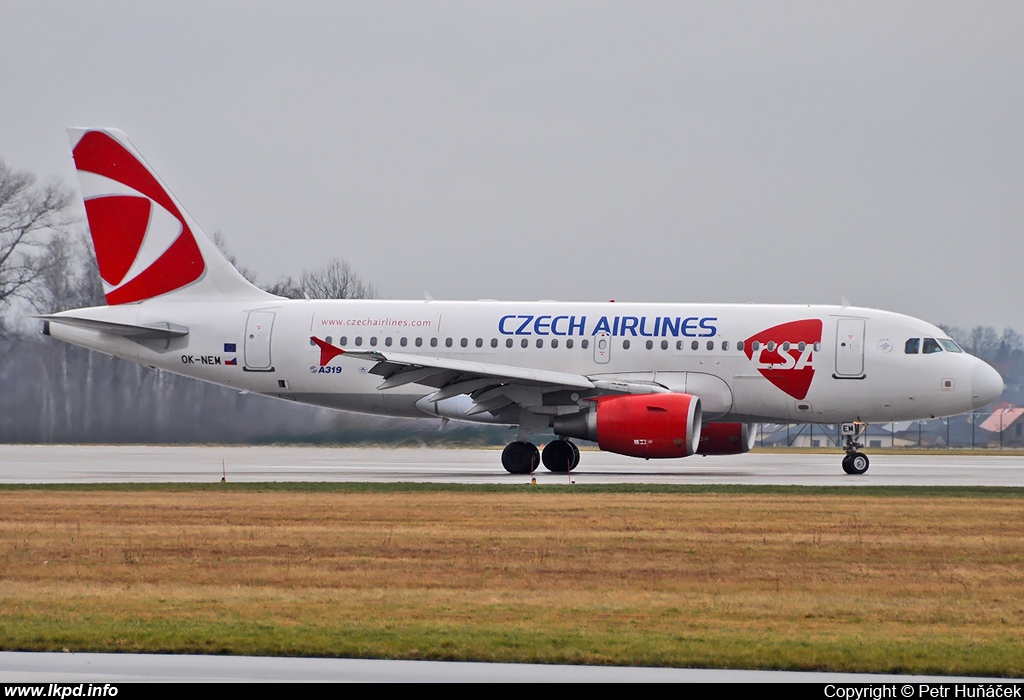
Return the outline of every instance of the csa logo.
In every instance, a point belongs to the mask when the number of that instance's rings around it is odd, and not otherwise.
[[[744,353],[766,379],[794,399],[800,400],[805,399],[814,376],[814,352],[822,337],[822,321],[818,319],[806,319],[778,325],[755,334],[744,341]]]
[[[135,302],[171,292],[196,282],[205,272],[205,263],[195,240],[183,216],[167,193],[146,167],[122,145],[105,133],[93,131],[85,134],[75,147],[73,153],[78,171],[96,176],[82,181],[86,212],[108,305],[114,305]]]

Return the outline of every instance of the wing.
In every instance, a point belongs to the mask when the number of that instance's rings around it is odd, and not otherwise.
[[[578,412],[581,403],[596,396],[612,393],[663,393],[669,391],[658,384],[604,379],[592,379],[584,375],[514,366],[386,351],[355,351],[338,348],[314,336],[310,339],[321,348],[321,364],[327,364],[334,356],[343,355],[375,363],[369,372],[384,378],[378,389],[385,390],[413,383],[436,388],[425,399],[432,403],[465,394],[472,398],[472,404],[463,415],[469,419],[484,412],[496,415],[514,405],[538,415],[554,415]]]

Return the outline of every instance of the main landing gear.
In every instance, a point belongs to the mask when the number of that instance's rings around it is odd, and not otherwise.
[[[862,423],[844,423],[841,427],[842,434],[845,438],[845,447],[846,455],[842,461],[842,468],[847,474],[854,475],[864,474],[869,469],[869,458],[858,449],[864,446],[856,440],[867,426]]]
[[[518,474],[528,474],[534,472],[541,462],[549,471],[557,473],[567,473],[571,471],[578,465],[580,456],[578,447],[570,441],[562,439],[558,439],[546,444],[542,455],[536,446],[529,442],[522,441],[512,442],[505,447],[502,454],[502,465],[509,473]]]

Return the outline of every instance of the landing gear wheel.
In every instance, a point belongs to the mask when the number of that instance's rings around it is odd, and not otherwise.
[[[856,475],[864,474],[869,469],[869,459],[864,453],[858,452],[852,452],[843,459],[842,465],[844,470],[847,474]]]
[[[841,427],[841,433],[845,438],[845,448],[846,456],[842,462],[843,471],[851,475],[859,475],[865,473],[869,467],[869,458],[863,453],[857,450],[864,446],[857,440],[867,428],[867,423],[843,423]]]
[[[566,473],[572,471],[579,462],[579,450],[573,443],[567,440],[556,440],[547,444],[544,449],[542,455],[543,464],[549,471],[557,473]]]
[[[508,473],[519,474],[529,474],[535,470],[540,461],[540,456],[538,448],[530,442],[518,441],[508,444],[504,449],[502,455],[502,465]]]

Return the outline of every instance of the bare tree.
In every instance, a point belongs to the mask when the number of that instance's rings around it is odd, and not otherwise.
[[[45,244],[44,262],[40,268],[40,274],[27,295],[34,307],[42,313],[53,313],[64,310],[100,305],[104,304],[104,294],[93,249],[85,234],[81,232],[75,235],[54,235]]]
[[[969,345],[966,349],[972,354],[980,358],[987,360],[992,360],[999,348],[999,335],[993,327],[989,326],[975,326],[971,331],[969,338]]]
[[[37,281],[45,266],[44,248],[47,233],[56,231],[71,223],[66,211],[72,199],[69,191],[59,182],[37,187],[33,174],[13,171],[0,159],[0,314],[4,313],[15,299],[26,297],[30,287]],[[4,317],[0,315],[0,337],[5,336]]]
[[[376,296],[375,287],[370,283],[366,283],[354,272],[346,261],[335,258],[330,261],[327,266],[313,271],[304,271],[298,281],[290,276],[282,277],[277,281],[268,285],[259,285],[266,291],[275,295],[293,299],[313,298],[332,299],[359,298],[372,298]],[[219,230],[212,235],[213,241],[231,264],[252,284],[257,284],[255,271],[241,265],[237,258],[229,251],[224,235]]]
[[[306,298],[302,290],[297,282],[290,276],[280,278],[277,282],[262,288],[268,292],[275,295],[291,299],[301,299]]]
[[[321,299],[367,299],[376,297],[376,291],[373,284],[365,282],[352,270],[348,262],[335,258],[330,261],[325,267],[312,271],[304,271],[299,282],[299,288],[305,297]]]
[[[1024,351],[1024,337],[1011,327],[1007,326],[1003,331],[1000,341],[999,347],[995,359],[998,361],[1005,361],[1010,359],[1020,352]]]
[[[257,273],[253,270],[240,264],[236,257],[228,248],[225,237],[219,230],[212,233],[212,240],[231,265],[248,281],[252,284],[256,285]]]

